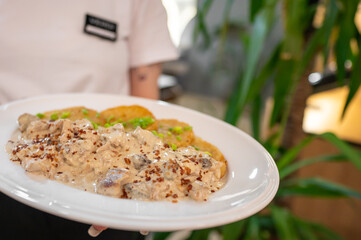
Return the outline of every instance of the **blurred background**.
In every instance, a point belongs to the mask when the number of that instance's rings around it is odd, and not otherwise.
[[[185,233],[185,239],[287,239],[361,239],[361,151],[361,97],[358,89],[361,82],[361,6],[359,0],[301,0],[297,1],[283,0],[260,0],[256,1],[240,0],[162,0],[168,15],[168,25],[172,38],[180,54],[179,60],[166,63],[163,68],[163,74],[159,81],[162,100],[192,108],[233,124],[254,137],[271,153],[279,168],[281,183],[275,199],[265,210],[245,220],[216,228]],[[171,239],[174,233],[161,233],[154,235],[155,239]]]

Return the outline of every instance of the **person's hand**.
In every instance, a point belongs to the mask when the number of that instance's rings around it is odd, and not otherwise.
[[[107,229],[107,227],[100,226],[96,225],[92,225],[88,230],[88,234],[93,237],[97,237],[101,232]]]

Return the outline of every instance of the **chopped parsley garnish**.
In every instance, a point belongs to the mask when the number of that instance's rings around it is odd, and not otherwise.
[[[160,133],[156,132],[158,131],[152,130],[154,131],[151,131],[154,135],[160,137],[160,138],[164,138],[164,135]]]
[[[183,130],[186,131],[192,130],[192,126],[187,126],[183,127]]]
[[[44,118],[46,116],[42,113],[37,113],[36,116],[40,119]]]
[[[60,118],[63,119],[65,119],[69,117],[71,113],[72,112],[63,112]]]
[[[58,112],[54,112],[56,113],[51,114],[50,118],[51,120],[55,120],[59,119]]]
[[[141,118],[137,118],[130,120],[129,119],[129,123],[131,123],[135,128],[139,126],[143,129],[147,128],[150,125],[156,121],[153,118],[149,117],[143,117]]]
[[[183,133],[183,128],[179,126],[175,126],[177,127],[169,128],[168,130],[174,133],[179,135]]]
[[[177,150],[177,146],[175,144],[171,144],[172,151],[173,149],[174,151]]]
[[[193,145],[193,148],[198,151],[200,150],[198,147]]]
[[[212,157],[213,155],[209,152],[203,152],[206,154]]]
[[[109,116],[106,120],[108,124],[109,122],[110,124],[110,121],[114,119],[114,115]]]
[[[84,115],[88,115],[88,110],[84,108],[83,110],[82,108],[82,112]]]
[[[93,127],[96,131],[98,128],[98,124],[94,122],[91,122],[93,126]]]
[[[180,136],[176,136],[176,138],[179,142],[182,138]]]
[[[117,120],[108,124],[112,125],[110,126],[113,126],[119,123],[120,123],[124,122],[120,119]]]
[[[101,117],[100,116],[100,113],[98,111],[95,116],[97,118]]]

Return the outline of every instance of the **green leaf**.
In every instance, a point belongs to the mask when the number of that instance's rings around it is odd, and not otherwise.
[[[243,220],[229,224],[225,225],[221,227],[222,232],[223,240],[235,240],[239,239],[239,236],[244,232],[247,219],[245,220]]]
[[[353,65],[353,69],[351,75],[349,87],[349,93],[344,107],[342,116],[344,116],[347,108],[358,90],[361,84],[361,53],[359,52],[355,61]],[[359,46],[359,51],[361,51],[361,40]]]
[[[209,47],[211,40],[210,36],[205,20],[205,18],[213,2],[213,0],[203,0],[205,1],[201,1],[201,5],[199,6],[198,7],[197,12],[197,16],[196,20],[197,20],[193,34],[193,41],[195,42],[199,35],[201,33],[204,39],[204,44],[206,48]]]
[[[293,215],[293,219],[295,223],[298,227],[300,234],[303,238],[301,239],[313,240],[311,239],[319,240],[317,239],[337,240],[341,240],[342,238],[332,231],[324,226],[320,224],[300,219],[294,216]]]
[[[257,13],[261,10],[265,0],[254,0],[249,2],[250,6],[250,11],[249,9],[250,17],[250,22],[253,22]]]
[[[254,22],[250,36],[249,45],[246,49],[247,49],[246,67],[245,73],[239,78],[236,88],[233,92],[226,113],[225,120],[229,123],[235,125],[247,101],[247,96],[253,80],[255,78],[257,66],[264,43],[267,35],[274,20],[274,16],[275,6],[277,1],[273,0],[269,2],[272,3],[261,10],[257,15]]]
[[[156,232],[153,234],[153,238],[151,239],[156,240],[164,240],[168,238],[166,237],[168,237],[173,233],[171,232]]]
[[[271,213],[272,218],[273,218],[277,233],[278,236],[280,240],[288,240],[290,239],[295,240],[299,239],[295,227],[294,223],[288,210],[284,208],[279,207],[275,205],[271,205],[270,207]]]
[[[344,154],[350,162],[354,164],[357,169],[361,172],[361,158],[360,154],[348,144],[344,141],[338,138],[335,134],[331,133],[323,133],[325,134],[321,134],[320,136],[334,145],[340,150],[340,152]]]
[[[321,162],[328,162],[341,161],[345,161],[346,159],[345,155],[341,154],[337,154],[335,155],[323,155],[316,157],[305,159],[300,160],[292,164],[290,164],[279,170],[279,175],[281,180],[282,179],[288,176],[299,169],[309,165]]]
[[[267,139],[263,144],[264,148],[269,152],[274,159],[277,159],[281,149],[278,144],[277,141],[277,139],[279,139],[280,132],[278,131],[268,137]]]
[[[281,49],[282,44],[280,42],[274,50],[271,56],[268,61],[262,69],[257,77],[253,80],[252,85],[249,90],[247,98],[248,101],[252,101],[256,96],[260,94],[260,92],[266,81],[266,80],[270,78],[275,71],[280,55]]]
[[[258,142],[260,138],[261,123],[260,118],[261,120],[261,109],[262,107],[261,96],[257,96],[253,102],[252,107],[252,114],[251,112],[252,124],[253,136]]]
[[[350,59],[351,53],[350,41],[355,35],[357,31],[355,27],[354,21],[356,12],[358,8],[357,7],[359,1],[342,1],[338,3],[342,5],[339,23],[339,32],[336,40],[335,47],[335,53],[337,68],[337,80],[341,86],[345,83],[346,72],[345,67],[346,60]]]
[[[293,196],[295,195],[313,197],[352,197],[361,198],[361,194],[347,187],[318,178],[308,178],[306,179],[299,179],[283,180],[277,193],[277,197]]]
[[[277,162],[278,169],[280,170],[287,166],[290,163],[295,160],[295,159],[304,148],[305,147],[314,139],[314,136],[309,136],[304,139],[298,144],[294,147],[288,150]]]
[[[220,45],[222,50],[224,47],[225,40],[228,32],[229,24],[230,11],[231,11],[234,1],[235,0],[227,0],[225,6],[223,14],[223,21],[220,36]]]
[[[329,50],[329,42],[332,30],[334,27],[336,19],[338,13],[338,9],[336,0],[330,0],[328,1],[327,2],[327,8],[325,17],[324,22],[322,27],[324,28],[324,38],[323,38],[325,42],[323,43],[324,49],[324,64],[325,66],[328,62]]]
[[[208,237],[210,233],[213,229],[201,229],[203,230],[198,230],[192,231],[191,235],[185,240],[204,240],[208,239]]]
[[[305,50],[302,58],[298,64],[296,69],[295,72],[295,77],[297,78],[301,77],[301,76],[304,72],[317,52],[318,48],[320,47],[321,41],[323,38],[324,32],[324,28],[321,28],[316,31],[308,42],[305,48]]]
[[[297,224],[297,229],[299,236],[301,239],[314,240],[319,240],[318,236],[317,235],[313,229],[307,224],[305,224],[302,222],[297,222],[295,221],[296,226]]]
[[[261,238],[260,233],[261,235],[261,228],[260,230],[259,220],[257,215],[254,215],[248,219],[247,232],[246,230],[245,236],[241,239],[246,240],[260,239]]]
[[[270,126],[274,126],[278,121],[280,117],[281,113],[286,113],[284,112],[285,104],[291,99],[288,99],[294,84],[295,84],[293,75],[294,75],[296,65],[299,63],[294,60],[288,59],[286,60],[280,60],[277,71],[277,75],[275,76],[275,80],[274,85],[275,83],[274,97],[273,95],[274,104],[270,122]]]

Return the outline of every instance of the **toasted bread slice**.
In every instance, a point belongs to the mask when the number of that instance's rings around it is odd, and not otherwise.
[[[220,161],[218,162],[223,162],[224,164],[221,169],[221,173],[223,177],[226,172],[227,164],[227,163],[222,153],[217,147],[210,143],[198,137],[195,137],[191,144],[193,146],[201,151],[209,152],[215,160]]]
[[[124,123],[125,128],[129,130],[135,129],[138,125],[144,129],[149,130],[156,130],[158,125],[155,116],[149,110],[144,107],[137,105],[131,105],[129,106],[120,106],[112,108],[107,109],[101,112],[101,116],[105,118],[108,123],[116,122],[120,122]]]
[[[162,135],[163,141],[163,142],[169,144],[174,144],[178,147],[183,147],[190,146],[190,145],[194,138],[194,133],[191,126],[189,124],[173,119],[159,119],[158,122],[158,128],[157,133]]]
[[[98,112],[92,109],[87,108],[83,106],[76,106],[78,107],[74,107],[56,110],[51,111],[47,112],[44,113],[44,119],[50,119],[54,120],[63,118],[64,119],[68,119],[73,121],[83,119],[85,118],[90,120],[90,121],[95,123],[101,125],[105,124],[106,122],[105,118],[101,116]]]

